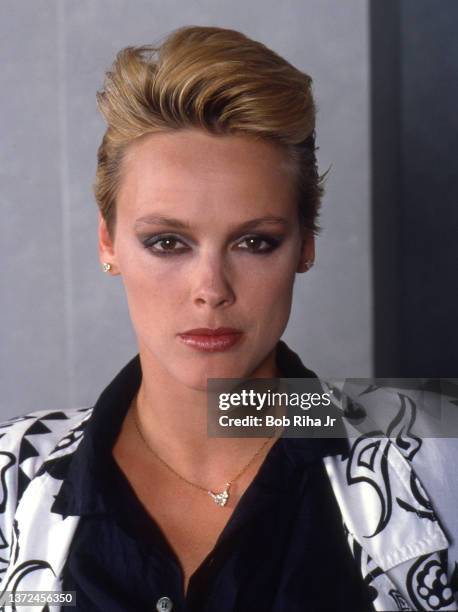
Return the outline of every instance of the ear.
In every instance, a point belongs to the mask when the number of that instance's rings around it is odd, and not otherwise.
[[[114,243],[109,233],[107,225],[105,220],[99,211],[98,219],[99,217],[98,232],[98,244],[99,256],[101,264],[106,263],[111,264],[110,274],[114,275],[119,274],[118,266],[117,266]]]
[[[315,238],[312,232],[304,230],[303,234],[299,262],[296,271],[297,273],[301,273],[306,272],[313,266],[315,258]]]

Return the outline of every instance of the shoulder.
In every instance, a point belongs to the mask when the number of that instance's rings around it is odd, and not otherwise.
[[[365,385],[363,392],[345,395],[338,390],[333,395],[333,400],[347,417],[346,425],[349,432],[350,449],[347,457],[339,456],[325,457],[324,461],[341,513],[349,545],[364,578],[375,592],[375,610],[392,609],[394,596],[398,602],[412,600],[410,606],[401,609],[430,609],[424,595],[431,593],[428,582],[433,571],[437,577],[436,595],[449,604],[453,600],[451,586],[456,580],[455,553],[451,551],[451,544],[444,530],[440,514],[445,514],[444,500],[448,491],[443,482],[449,482],[453,476],[448,466],[439,469],[434,442],[425,432],[431,434],[429,414],[435,414],[439,406],[444,408],[445,396],[440,401],[429,393],[427,407],[421,389],[382,387],[375,385]],[[433,505],[431,494],[435,488],[436,493]],[[441,607],[436,609],[457,609]],[[438,514],[436,503],[440,506]]]
[[[11,560],[16,560],[19,549],[18,540],[20,533],[25,534],[29,528],[27,521],[20,523],[18,516],[21,501],[24,499],[23,516],[32,517],[34,512],[40,512],[40,524],[45,534],[49,522],[46,517],[49,513],[46,509],[54,491],[45,487],[43,483],[53,480],[45,473],[47,464],[64,455],[73,452],[83,434],[84,426],[92,413],[92,408],[34,411],[0,422],[0,546],[2,553],[0,560],[0,579],[4,578],[6,569]],[[21,547],[27,539],[26,535]],[[26,496],[29,489],[31,494]]]
[[[7,563],[7,550],[13,542],[15,517],[18,505],[28,486],[48,462],[65,454],[70,454],[78,444],[83,434],[84,426],[92,413],[92,408],[79,408],[63,410],[47,410],[35,411],[0,422],[0,547],[4,550],[0,562],[0,576],[4,570],[1,563]]]
[[[40,436],[40,439],[56,439],[60,434],[64,434],[69,429],[71,429],[74,424],[83,420],[92,412],[92,407],[85,408],[77,408],[62,410],[46,410],[34,411],[5,420],[0,423],[0,447],[4,445],[6,441],[11,441],[20,439],[26,436]]]
[[[24,475],[29,479],[33,477],[45,459],[57,449],[61,444],[74,430],[79,428],[85,423],[92,413],[92,408],[76,408],[63,410],[47,410],[35,411],[0,422],[0,468],[4,478],[6,470],[16,469],[20,468]]]

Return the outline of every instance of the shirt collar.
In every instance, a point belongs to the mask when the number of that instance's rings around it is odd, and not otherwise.
[[[110,473],[109,465],[113,460],[111,451],[122,425],[123,420],[140,385],[142,376],[140,359],[138,353],[122,369],[100,395],[86,424],[82,441],[71,457],[65,477],[51,510],[65,516],[94,514],[107,512],[102,489],[111,485],[106,476]],[[282,442],[290,460],[297,466],[319,460],[325,456],[341,454],[347,455],[349,450],[348,440],[340,438],[281,438]],[[316,374],[304,366],[299,356],[280,340],[276,348],[276,362],[282,378],[316,378]]]
[[[123,420],[140,385],[142,377],[140,359],[138,353],[122,369],[102,392],[93,408],[92,413],[85,426],[83,438],[76,451],[72,454],[66,475],[51,510],[65,516],[92,514],[106,511],[103,498],[99,493],[100,486],[108,485],[104,479],[111,457],[111,451],[122,425]]]

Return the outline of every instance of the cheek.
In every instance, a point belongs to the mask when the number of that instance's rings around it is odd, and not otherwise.
[[[178,312],[182,310],[181,305],[183,302],[182,293],[179,286],[169,278],[164,279],[159,276],[152,275],[147,278],[142,280],[138,283],[133,284],[131,280],[125,286],[130,311],[133,319],[138,322],[144,327],[154,327],[158,332],[162,327],[158,326],[158,322],[163,322],[174,319]]]
[[[147,252],[132,258],[128,252],[126,257],[121,260],[121,276],[124,286],[132,322],[138,333],[158,332],[162,328],[158,325],[158,321],[166,321],[171,318],[182,300],[183,280],[183,274],[175,271],[173,267],[162,261],[156,261]]]
[[[295,265],[289,258],[266,258],[265,262],[246,264],[241,275],[243,279],[239,287],[238,300],[249,319],[252,332],[254,345],[258,344],[268,350],[279,339],[285,330],[290,316],[295,276]]]
[[[263,259],[259,256],[259,260],[255,257],[248,259],[239,266],[239,277],[241,281],[240,285],[244,287],[239,296],[242,301],[245,295],[260,308],[265,309],[275,310],[291,299],[295,276],[295,265],[293,257],[284,255],[282,256],[274,256]]]

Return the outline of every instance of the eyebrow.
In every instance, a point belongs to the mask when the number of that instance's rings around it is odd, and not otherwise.
[[[134,227],[136,228],[141,225],[146,224],[152,224],[173,227],[177,229],[191,229],[191,225],[187,222],[160,214],[151,214],[138,218],[135,222]],[[254,229],[260,225],[269,224],[276,225],[280,224],[286,227],[290,225],[289,221],[283,217],[269,215],[267,216],[261,217],[249,220],[237,226],[236,230],[250,230]]]

